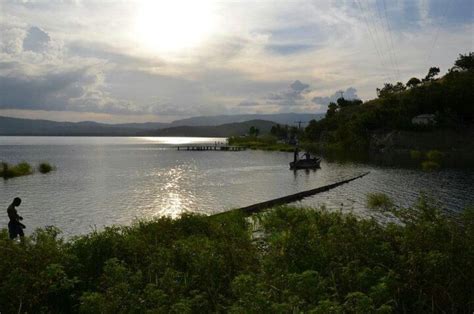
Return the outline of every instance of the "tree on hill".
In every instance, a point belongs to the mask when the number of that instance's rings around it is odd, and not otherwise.
[[[440,72],[440,69],[437,67],[431,67],[428,72],[428,73],[424,79],[423,80],[424,82],[428,81],[432,81],[436,75],[437,76]]]
[[[341,108],[358,105],[362,104],[362,101],[359,99],[357,99],[347,100],[342,97],[338,99],[337,100],[337,105],[340,109]]]
[[[458,59],[455,62],[455,66],[451,69],[458,70],[466,71],[470,71],[474,70],[474,53],[470,52],[469,54],[464,55],[460,54]]]
[[[403,91],[407,89],[406,88],[403,83],[399,82],[398,81],[395,85],[390,83],[385,83],[383,88],[379,89],[378,87],[376,90],[377,94],[379,98],[383,98]]]
[[[412,77],[406,84],[407,87],[410,88],[415,87],[421,83],[421,80],[415,77]]]
[[[279,139],[284,139],[288,138],[288,136],[289,130],[287,125],[283,126],[282,126],[279,124],[272,126],[270,133]]]
[[[259,130],[259,129],[254,126],[251,126],[249,130],[249,135],[252,136],[256,136],[256,137],[258,136],[260,131]]]

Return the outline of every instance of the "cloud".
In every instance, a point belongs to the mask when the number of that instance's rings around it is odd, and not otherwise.
[[[272,104],[280,106],[299,106],[304,104],[306,99],[305,100],[304,94],[309,91],[309,85],[301,82],[300,80],[296,80],[286,89],[282,91],[268,95],[266,98],[268,104]]]
[[[140,114],[181,115],[259,112],[314,111],[339,97],[335,91],[342,86],[354,86],[344,91],[345,98],[363,97],[367,99],[375,96],[375,88],[386,82],[405,81],[414,76],[422,77],[430,66],[438,66],[445,72],[459,54],[472,51],[472,3],[468,1],[415,1],[407,0],[388,2],[384,5],[377,1],[360,2],[361,7],[352,1],[262,1],[256,6],[247,1],[210,1],[219,24],[214,33],[195,47],[167,55],[146,48],[147,44],[134,30],[136,13],[145,0],[103,2],[98,0],[82,1],[68,0],[64,1],[0,1],[0,110],[22,110],[29,112],[48,110],[65,113],[105,113],[135,116]],[[167,9],[160,1],[156,1],[157,9]],[[290,85],[292,78],[300,78]]]
[[[309,51],[315,47],[314,45],[304,44],[271,44],[266,46],[266,49],[270,52],[282,55],[291,55]]]
[[[347,100],[359,99],[358,95],[357,94],[357,89],[353,87],[349,87],[344,91],[338,91],[333,94],[329,96],[318,96],[313,98],[312,101],[313,103],[321,105],[325,105],[325,106],[332,102],[336,102],[338,98],[340,98],[342,92],[343,97]]]
[[[241,102],[240,102],[238,106],[247,107],[255,107],[260,105],[260,103],[255,101],[249,100],[245,100]]]
[[[26,36],[23,41],[23,50],[25,51],[42,52],[46,50],[51,40],[50,36],[45,32],[39,28],[35,26],[28,28]]]

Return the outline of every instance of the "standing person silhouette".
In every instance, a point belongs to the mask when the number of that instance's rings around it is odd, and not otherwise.
[[[19,235],[22,242],[23,240],[24,234],[23,229],[27,227],[19,221],[24,219],[17,212],[16,207],[20,206],[21,202],[22,202],[20,198],[16,197],[10,205],[7,210],[8,216],[10,220],[8,224],[9,234],[10,239],[14,239]]]

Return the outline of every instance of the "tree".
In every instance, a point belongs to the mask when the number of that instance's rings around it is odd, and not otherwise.
[[[406,88],[403,83],[399,82],[398,82],[394,85],[390,83],[385,83],[383,88],[381,89],[378,88],[376,89],[378,97],[382,97],[380,98],[386,97],[393,94],[398,93],[402,91],[406,90]]]
[[[432,81],[436,75],[437,76],[439,74],[440,70],[438,67],[431,67],[428,72],[428,73],[424,79],[422,80],[425,81]]]
[[[337,100],[337,105],[340,109],[341,108],[358,105],[362,104],[362,101],[358,99],[347,100],[342,97],[338,99]]]
[[[410,88],[415,87],[421,83],[421,80],[415,77],[412,77],[406,84],[407,87]]]
[[[471,53],[464,55],[460,54],[458,59],[455,62],[455,66],[452,68],[454,69],[458,69],[464,71],[470,71],[474,70],[474,54],[473,52],[469,52]]]
[[[253,126],[251,126],[249,130],[249,135],[252,136],[255,134],[256,130],[257,129]]]
[[[326,117],[329,118],[333,117],[336,114],[337,110],[337,104],[336,104],[333,102],[331,102],[328,107],[327,114],[326,112]]]

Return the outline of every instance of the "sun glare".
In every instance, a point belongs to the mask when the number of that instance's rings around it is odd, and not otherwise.
[[[210,35],[215,25],[215,19],[213,15],[211,1],[181,0],[150,0],[141,3],[136,19],[136,25],[135,33],[139,42],[145,49],[157,52],[176,52],[188,48],[193,48],[200,44],[204,39]]]

